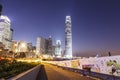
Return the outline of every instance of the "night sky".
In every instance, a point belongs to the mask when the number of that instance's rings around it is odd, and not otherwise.
[[[32,42],[34,46],[35,45],[37,36],[41,36],[47,38],[51,35],[53,39],[54,44],[57,39],[61,40],[62,42],[62,46],[64,49],[65,33],[64,35],[65,27],[65,16],[69,14],[72,18],[72,25],[73,45],[73,49],[74,55],[76,54],[82,56],[93,56],[97,54],[102,55],[107,55],[107,52],[111,51],[110,52],[115,55],[116,54],[120,54],[120,0],[0,0],[0,4],[4,5],[3,6],[3,15],[7,15],[10,18],[11,22],[11,26],[14,30],[13,37],[14,40],[23,40],[28,42]]]

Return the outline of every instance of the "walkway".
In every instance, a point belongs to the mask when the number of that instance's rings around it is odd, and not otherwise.
[[[48,64],[44,64],[44,65],[41,71],[38,76],[37,80],[94,80],[96,79],[92,79],[89,77],[83,76],[78,73],[73,72],[66,70],[61,69],[63,68],[57,68],[59,67]],[[41,75],[42,72],[43,75]]]

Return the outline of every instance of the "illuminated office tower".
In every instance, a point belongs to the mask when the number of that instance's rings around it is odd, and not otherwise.
[[[13,29],[11,29],[11,23],[10,19],[6,16],[1,15],[0,18],[0,42],[1,42],[5,45],[5,49],[7,49],[11,51],[12,41],[12,37]]]
[[[65,57],[70,58],[72,58],[72,36],[71,23],[71,17],[70,16],[66,16],[66,21],[65,22],[66,26],[65,31]]]
[[[61,51],[62,53],[61,48],[61,41],[59,40],[56,41],[55,52],[55,56],[60,57],[61,57]]]
[[[52,40],[51,36],[47,39],[46,39],[42,37],[37,37],[36,48],[36,54],[38,55],[43,54],[52,55]]]
[[[44,54],[45,52],[45,39],[42,37],[37,37],[36,48],[36,55]]]

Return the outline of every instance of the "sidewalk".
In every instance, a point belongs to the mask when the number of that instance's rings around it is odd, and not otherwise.
[[[73,72],[66,70],[61,69],[63,68],[57,68],[59,67],[48,64],[44,64],[44,65],[41,72],[39,74],[37,80],[41,80],[39,79],[44,80],[95,80],[97,79],[93,79],[91,78],[86,76],[82,76],[81,74]]]

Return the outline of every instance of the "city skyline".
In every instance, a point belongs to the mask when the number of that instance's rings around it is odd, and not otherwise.
[[[60,0],[56,1],[56,0],[47,1],[41,0],[42,1],[35,0],[27,1],[18,1],[14,0],[8,1],[1,0],[0,2],[3,6],[3,15],[7,15],[11,20],[11,26],[14,30],[13,35],[13,39],[16,40],[23,40],[28,42],[32,42],[35,46],[36,38],[38,36],[42,36],[46,38],[50,35],[53,37],[54,44],[57,39],[61,40],[62,45],[63,49],[65,45],[64,46],[65,41],[64,38],[65,20],[65,16],[70,15],[72,18],[72,22],[73,42],[73,53],[78,52],[80,56],[84,54],[82,53],[87,53],[84,55],[89,55],[92,53],[97,54],[110,51],[120,52],[120,42],[119,44],[120,38],[119,36],[120,32],[120,27],[119,29],[120,23],[119,24],[120,18],[120,14],[119,16],[120,10],[119,11],[120,5],[119,6],[120,1],[116,1],[106,0],[97,1],[91,0],[93,1],[86,0],[82,1],[76,0],[64,1],[66,0]]]

